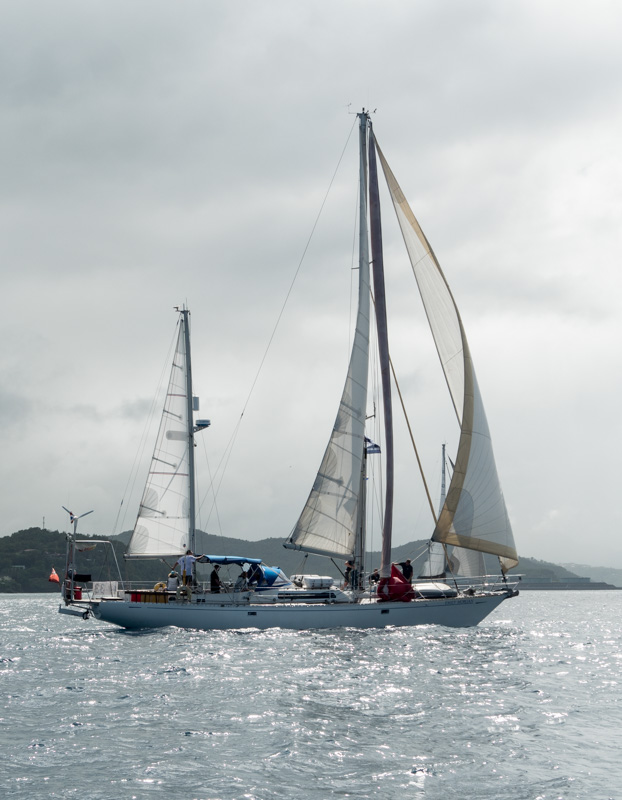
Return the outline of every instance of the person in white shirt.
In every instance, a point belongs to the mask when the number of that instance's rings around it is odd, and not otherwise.
[[[249,589],[248,585],[247,572],[243,570],[242,572],[236,581],[234,588],[234,592],[246,591]]]
[[[193,581],[194,564],[199,557],[194,556],[191,549],[188,549],[185,555],[181,556],[176,563],[179,567],[179,571],[182,577],[183,586],[189,586],[193,584],[194,580]]]

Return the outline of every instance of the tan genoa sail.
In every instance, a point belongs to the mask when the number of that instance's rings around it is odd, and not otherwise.
[[[462,322],[454,299],[438,261],[379,147],[380,158],[396,213],[461,429],[454,471],[445,502],[432,537],[433,541],[498,556],[504,572],[519,563],[506,506],[498,477],[487,420]]]

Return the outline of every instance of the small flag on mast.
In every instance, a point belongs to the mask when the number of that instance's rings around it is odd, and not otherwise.
[[[368,455],[373,454],[378,454],[382,452],[380,446],[367,437],[365,437],[365,450]]]

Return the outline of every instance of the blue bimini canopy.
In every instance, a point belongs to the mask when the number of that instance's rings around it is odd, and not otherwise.
[[[203,555],[196,560],[200,563],[209,563],[222,565],[233,564],[241,565],[245,564],[256,564],[258,565],[262,563],[262,559],[243,557],[235,556],[213,555]]]

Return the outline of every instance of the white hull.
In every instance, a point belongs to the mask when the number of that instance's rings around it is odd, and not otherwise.
[[[152,628],[169,626],[205,630],[217,630],[251,628],[260,629],[278,628],[298,630],[341,628],[382,628],[390,626],[413,626],[434,624],[455,627],[469,627],[477,625],[508,597],[513,595],[512,591],[477,596],[389,603],[367,602],[317,605],[289,604],[285,605],[247,604],[242,605],[181,603],[160,604],[133,602],[125,600],[104,600],[91,602],[91,610],[96,618],[129,629]]]

